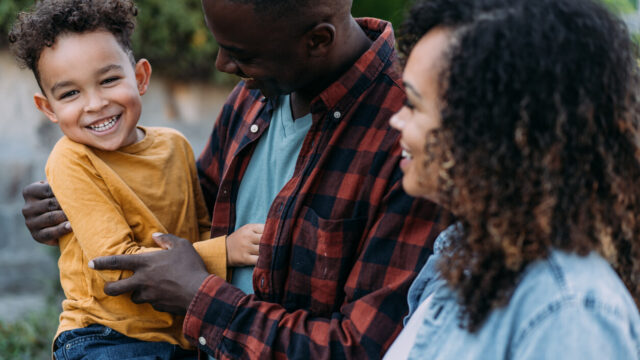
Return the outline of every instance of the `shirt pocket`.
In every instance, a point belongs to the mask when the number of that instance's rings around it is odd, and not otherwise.
[[[295,275],[291,277],[289,293],[302,294],[310,294],[309,305],[313,315],[326,315],[338,310],[344,298],[344,286],[356,260],[359,244],[365,231],[367,217],[345,218],[324,218],[318,215],[312,208],[302,207],[298,230],[293,244],[291,264],[292,270]]]

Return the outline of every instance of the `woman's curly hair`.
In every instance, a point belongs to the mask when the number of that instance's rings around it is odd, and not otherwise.
[[[419,39],[435,26],[451,28],[452,41],[445,55],[447,65],[441,74],[440,86],[443,103],[441,128],[427,135],[431,160],[441,165],[440,190],[464,229],[462,238],[447,254],[440,266],[443,275],[459,296],[461,307],[461,325],[473,332],[479,328],[492,310],[507,304],[526,266],[534,261],[548,257],[551,247],[584,255],[595,250],[610,262],[637,302],[640,298],[640,173],[638,75],[637,51],[624,24],[594,0],[425,0],[413,7],[399,37],[399,50],[406,57]]]
[[[135,27],[135,17],[137,13],[137,9],[131,0],[39,0],[29,12],[20,12],[9,34],[10,48],[20,64],[32,70],[40,86],[40,76],[37,65],[41,54],[45,47],[51,47],[60,35],[68,33],[83,33],[98,30],[105,30],[113,34],[118,42],[134,63],[131,42],[131,36]]]

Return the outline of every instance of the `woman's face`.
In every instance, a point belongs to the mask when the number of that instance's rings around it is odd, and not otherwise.
[[[403,159],[399,165],[404,172],[403,187],[409,195],[427,198],[434,201],[438,202],[437,191],[439,167],[430,160],[426,150],[427,140],[429,133],[441,125],[441,108],[439,75],[443,67],[443,55],[450,42],[451,32],[446,28],[434,28],[425,35],[416,45],[410,54],[403,75],[407,96],[407,101],[404,107],[390,119],[391,126],[401,132],[401,145],[403,149]]]

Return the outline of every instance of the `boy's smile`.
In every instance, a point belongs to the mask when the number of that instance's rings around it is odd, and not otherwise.
[[[141,111],[141,97],[146,91],[151,70],[149,63],[143,59],[133,66],[129,57],[112,34],[106,31],[96,31],[80,34],[65,34],[58,37],[53,45],[44,49],[38,62],[38,68],[45,95],[35,94],[36,105],[50,120],[59,124],[63,133],[73,141],[104,150],[112,151],[135,143],[144,137],[142,131],[136,128]]]

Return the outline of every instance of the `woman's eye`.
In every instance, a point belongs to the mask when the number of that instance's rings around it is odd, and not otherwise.
[[[67,92],[66,92],[61,95],[60,98],[60,99],[64,99],[75,95],[79,93],[77,90],[72,90]]]
[[[411,110],[414,110],[415,107],[411,101],[407,98],[406,98],[404,102],[404,106]]]

